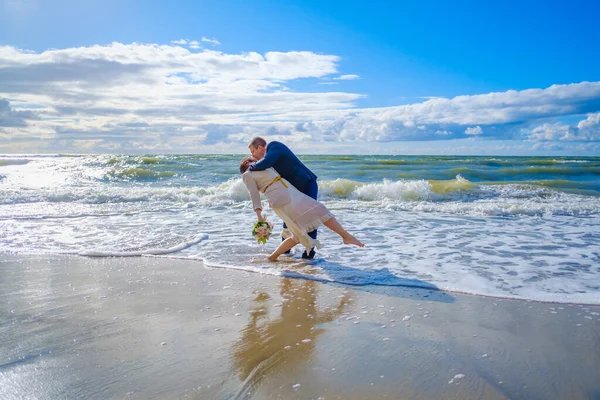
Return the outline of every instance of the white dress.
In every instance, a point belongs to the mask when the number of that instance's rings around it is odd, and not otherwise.
[[[321,224],[334,217],[323,204],[302,193],[286,180],[280,177],[273,167],[262,171],[247,171],[242,175],[243,181],[247,188],[253,203],[254,210],[263,208],[259,193],[265,194],[273,211],[286,223],[287,229],[282,230],[282,236],[287,238],[291,236],[308,250],[314,247],[318,248],[322,247],[319,241],[311,238],[307,233],[316,229]]]

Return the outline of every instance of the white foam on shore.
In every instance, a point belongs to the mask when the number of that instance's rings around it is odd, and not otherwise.
[[[110,257],[161,255],[165,257],[202,259],[210,266],[236,269],[265,274],[282,274],[283,269],[291,277],[355,285],[405,286],[431,288],[482,295],[554,302],[600,304],[600,271],[597,250],[600,246],[600,216],[579,217],[561,216],[505,218],[476,217],[430,212],[404,212],[393,209],[374,209],[367,214],[361,209],[338,208],[327,201],[328,206],[344,226],[367,245],[364,249],[343,245],[337,236],[324,228],[319,230],[319,239],[326,246],[317,253],[319,259],[307,265],[316,272],[305,272],[306,263],[297,256],[283,263],[261,263],[278,244],[276,237],[262,247],[254,242],[251,235],[253,213],[249,206],[240,209],[191,207],[181,212],[168,210],[145,213],[60,219],[60,230],[55,221],[46,219],[8,220],[0,221],[5,232],[16,232],[2,238],[4,251],[23,254],[62,253]],[[276,231],[281,227],[276,220]]]
[[[206,234],[202,234],[192,240],[185,242],[169,248],[163,249],[156,248],[154,249],[149,249],[138,251],[110,251],[88,250],[76,253],[81,256],[96,257],[130,257],[148,255],[163,255],[175,253],[185,249],[206,240],[209,236]]]

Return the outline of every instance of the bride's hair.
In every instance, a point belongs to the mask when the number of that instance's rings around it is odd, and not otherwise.
[[[257,160],[252,157],[245,157],[240,163],[240,173],[243,174],[247,171],[251,164],[255,163],[256,161]]]

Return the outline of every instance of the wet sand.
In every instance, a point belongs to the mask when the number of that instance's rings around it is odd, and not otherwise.
[[[0,271],[0,399],[24,399],[470,399],[600,399],[600,307],[507,300],[403,287],[354,287],[207,267],[197,261],[142,257],[132,258],[94,258],[58,256],[22,257],[2,256]]]

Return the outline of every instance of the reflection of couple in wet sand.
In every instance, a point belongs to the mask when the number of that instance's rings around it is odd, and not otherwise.
[[[321,223],[342,237],[344,243],[364,247],[363,243],[346,231],[324,205],[316,200],[318,189],[315,176],[284,144],[276,142],[267,143],[263,138],[255,138],[250,143],[249,147],[252,157],[243,158],[240,165],[243,181],[250,195],[258,220],[263,221],[260,192],[266,196],[272,209],[284,222],[284,229],[281,235],[284,239],[277,249],[267,258],[271,261],[276,261],[280,255],[290,251],[293,247],[300,243],[306,248],[302,258],[314,258],[314,248],[320,249],[321,245],[317,238],[317,228]]]
[[[305,281],[282,278],[280,285],[280,292],[283,298],[280,315],[275,318],[269,318],[269,297],[265,292],[258,293],[254,300],[256,307],[252,312],[247,327],[243,330],[241,339],[233,346],[233,358],[234,366],[239,373],[242,381],[246,381],[244,390],[249,390],[257,385],[265,375],[266,371],[272,368],[279,369],[284,366],[292,367],[302,365],[302,361],[310,358],[316,344],[316,340],[319,334],[326,330],[317,326],[321,324],[330,322],[343,313],[349,300],[346,296],[342,297],[336,307],[320,312],[316,304],[317,298],[318,283],[314,281]]]

